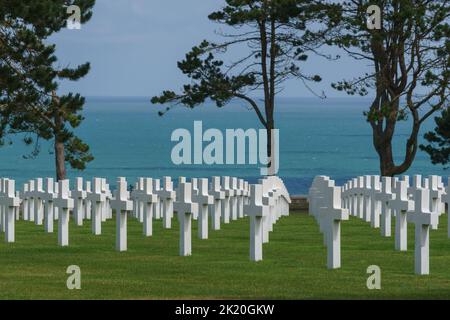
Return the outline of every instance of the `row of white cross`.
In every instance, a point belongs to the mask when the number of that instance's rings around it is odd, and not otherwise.
[[[117,219],[116,250],[127,251],[127,214],[131,215],[142,223],[144,236],[153,236],[153,219],[163,219],[164,228],[170,229],[173,216],[176,211],[180,225],[180,255],[184,256],[191,255],[191,219],[198,220],[198,235],[200,239],[207,239],[209,226],[208,219],[210,213],[212,230],[220,230],[221,222],[226,224],[245,216],[250,216],[250,258],[255,261],[262,260],[262,244],[269,242],[269,232],[273,231],[273,226],[282,215],[288,215],[290,199],[282,180],[276,177],[268,177],[260,180],[258,184],[252,185],[242,179],[227,177],[212,177],[211,181],[205,178],[200,179],[192,178],[189,183],[185,177],[180,177],[176,191],[169,176],[161,179],[139,178],[133,189],[129,192],[126,179],[122,177],[117,180],[117,189],[112,193],[105,178],[95,178],[84,183],[82,178],[76,178],[74,190],[69,190],[69,180],[62,180],[56,183],[52,178],[29,180],[23,187],[23,192],[15,192],[15,180],[0,178],[0,223],[7,242],[14,242],[14,220],[19,219],[21,211],[24,220],[40,225],[45,224],[45,231],[49,233],[53,232],[53,221],[58,220],[58,245],[69,246],[69,220],[71,211],[77,227],[83,225],[84,220],[91,220],[92,231],[93,235],[100,235],[102,222],[112,218],[115,210]]]
[[[323,231],[328,250],[328,268],[340,268],[340,221],[348,219],[349,214],[370,223],[373,228],[380,228],[382,236],[390,237],[392,214],[395,218],[395,249],[401,251],[407,251],[407,222],[415,224],[415,273],[423,275],[429,274],[429,230],[438,228],[439,218],[445,211],[445,204],[450,204],[450,187],[445,188],[440,176],[431,176],[424,179],[419,175],[415,175],[411,184],[408,176],[397,178],[374,176],[363,176],[352,179],[340,187],[336,187],[334,182],[329,177],[321,176],[315,178],[309,192],[310,212],[315,217]],[[448,220],[448,236],[450,239],[450,214]]]

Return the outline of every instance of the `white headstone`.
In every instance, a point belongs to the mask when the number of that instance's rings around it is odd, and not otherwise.
[[[268,214],[268,206],[263,204],[263,196],[262,185],[257,184],[250,185],[251,190],[250,203],[246,205],[244,209],[246,213],[250,218],[250,261],[259,261],[263,259],[263,253],[262,249],[263,241],[263,217]]]
[[[143,232],[144,236],[152,236],[153,224],[153,206],[158,200],[158,196],[153,193],[153,182],[151,178],[145,178],[143,181],[143,191],[135,196],[137,196],[136,200],[139,202],[144,204],[143,223]]]
[[[45,215],[44,219],[45,227],[45,231],[48,233],[53,233],[54,225],[54,200],[55,200],[57,196],[55,192],[54,191],[54,179],[52,178],[46,178],[45,188],[45,192],[43,198],[44,202],[45,200],[44,207]]]
[[[450,238],[450,177],[448,180],[448,184],[445,190],[446,191],[444,195],[443,193],[442,200],[443,202],[447,204],[447,209],[448,227],[448,238]]]
[[[438,222],[438,215],[434,213],[430,212],[430,194],[428,189],[417,189],[414,198],[415,202],[414,211],[408,212],[408,221],[415,224],[415,273],[421,275],[429,275],[429,236],[430,226],[437,226]]]
[[[79,177],[77,177],[75,181],[75,188],[71,193],[71,195],[74,200],[74,216],[75,222],[77,226],[82,226],[83,224],[84,208],[84,201],[86,198],[86,192],[83,188],[83,178]]]
[[[414,206],[413,201],[408,199],[408,187],[406,181],[398,181],[397,186],[395,190],[395,199],[389,201],[389,205],[396,214],[395,243],[395,249],[401,251],[407,251],[407,212],[413,210]]]
[[[198,235],[200,239],[208,239],[208,206],[214,202],[213,196],[208,194],[208,179],[203,178],[198,180],[198,194],[192,196],[192,201],[198,204],[199,208],[198,223]]]
[[[117,188],[115,194],[115,198],[111,202],[111,207],[115,210],[116,214],[116,250],[121,252],[127,250],[127,213],[133,211],[133,202],[128,199],[127,183],[126,178],[120,177],[117,182]]]
[[[174,191],[173,184],[171,177],[163,177],[163,184],[162,188],[159,193],[160,198],[162,201],[164,210],[163,211],[163,224],[164,228],[169,229],[171,228],[171,222],[173,215],[173,204],[175,200],[176,196],[176,192]]]
[[[327,243],[327,265],[329,269],[341,268],[341,241],[340,243],[341,223],[342,220],[348,220],[349,216],[347,209],[342,209],[341,200],[341,189],[330,184],[324,188],[323,193],[327,203],[325,206],[319,208],[320,219],[324,222],[324,232]]]
[[[69,210],[72,210],[74,206],[74,201],[69,196],[69,180],[59,180],[59,193],[57,197],[54,202],[54,206],[59,209],[58,240],[58,244],[61,246],[69,246]]]
[[[392,193],[392,181],[391,177],[382,177],[382,189],[380,194],[379,192],[377,199],[381,201],[382,206],[381,219],[381,235],[387,237],[391,237],[391,209],[389,206],[389,201],[393,200],[394,196]]]
[[[4,188],[1,201],[2,206],[5,208],[4,214],[5,216],[4,224],[5,222],[5,241],[9,243],[15,242],[15,208],[20,207],[20,199],[16,197],[15,190],[15,181],[8,179],[3,179],[4,183]]]
[[[230,198],[234,196],[234,192],[230,187],[230,177],[226,176],[223,176],[222,179],[221,184],[222,190],[225,194],[225,198],[222,202],[222,223],[228,224],[230,221],[230,202],[231,202]]]
[[[190,256],[192,253],[192,238],[191,234],[192,224],[192,212],[198,210],[197,204],[192,202],[191,194],[192,190],[191,184],[184,181],[184,179],[180,179],[178,186],[177,193],[177,199],[174,205],[174,209],[177,213],[180,226],[180,256]]]
[[[102,191],[102,183],[101,178],[94,178],[93,183],[93,188],[92,192],[87,194],[87,197],[91,203],[93,207],[92,216],[92,233],[95,235],[101,235],[102,211],[102,205],[106,200],[106,195]]]
[[[214,176],[216,177],[212,177],[212,181],[210,193],[214,198],[214,200],[213,209],[211,214],[212,218],[212,229],[215,230],[220,230],[221,207],[221,203],[225,198],[225,192],[221,190],[220,179],[220,177]]]
[[[43,191],[43,179],[41,178],[36,178],[35,181],[35,186],[33,194],[34,200],[34,221],[36,225],[42,225],[43,223],[43,204],[42,197],[44,192]]]
[[[23,187],[23,192],[22,194],[23,198],[22,205],[23,219],[26,221],[30,220],[29,219],[29,184],[27,183],[25,183]]]
[[[374,228],[379,228],[380,226],[381,204],[381,202],[378,195],[379,194],[381,193],[381,185],[380,176],[374,175],[376,176],[372,176],[371,183],[370,193],[371,203],[371,226]]]

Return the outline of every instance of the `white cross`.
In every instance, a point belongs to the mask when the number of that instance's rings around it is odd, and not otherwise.
[[[447,204],[448,225],[448,238],[450,238],[450,177],[448,180],[448,185],[446,189],[446,193],[442,195],[442,201]]]
[[[55,192],[54,191],[54,179],[52,178],[46,178],[46,185],[45,183],[46,188],[42,198],[45,201],[44,206],[45,215],[44,219],[45,225],[45,231],[48,233],[53,233],[54,225],[54,200],[55,200],[57,196]]]
[[[222,190],[225,194],[225,198],[222,202],[222,222],[226,224],[230,223],[230,198],[234,196],[234,192],[230,187],[230,177],[226,176],[223,176],[221,186],[222,186]]]
[[[327,204],[319,209],[320,220],[323,221],[325,238],[327,241],[327,267],[331,269],[341,268],[341,247],[340,243],[341,223],[342,220],[348,220],[349,216],[347,209],[342,209],[341,200],[341,189],[330,184],[324,188],[323,193]]]
[[[91,200],[86,196],[92,192],[92,188],[91,181],[86,181],[86,190],[85,209],[85,217],[86,219],[91,220],[92,203]]]
[[[29,194],[29,184],[27,183],[26,182],[23,186],[23,191],[22,195],[23,199],[22,203],[23,219],[26,221],[30,220],[29,219],[29,206],[28,202]]]
[[[154,206],[153,210],[153,214],[155,218],[155,219],[159,220],[161,217],[161,207],[159,194],[160,190],[161,192],[160,179],[153,179],[153,193],[157,195],[158,197],[158,201],[157,201],[152,205]]]
[[[414,202],[408,199],[408,187],[406,181],[398,181],[395,190],[395,199],[389,200],[389,206],[393,209],[396,214],[395,243],[395,249],[401,251],[407,251],[407,212],[413,210],[414,206]]]
[[[415,223],[415,273],[421,275],[429,275],[429,234],[430,226],[437,226],[438,222],[438,215],[434,213],[430,212],[430,197],[429,190],[423,189],[417,189],[414,197],[415,201],[415,207],[414,211],[408,212],[408,222]]]
[[[243,218],[244,216],[243,208],[244,208],[245,184],[243,179],[238,179],[237,190],[238,188],[238,198],[237,202],[238,210],[238,218]]]
[[[212,177],[212,180],[210,194],[214,197],[214,201],[212,213],[211,212],[212,218],[212,229],[215,230],[220,230],[221,205],[222,202],[225,198],[225,192],[221,190],[220,179],[220,177],[214,176],[216,177]]]
[[[363,219],[364,211],[364,204],[365,196],[364,198],[365,190],[365,186],[364,177],[360,175],[357,179],[357,186],[355,190],[356,192],[355,191],[357,198],[357,216],[362,219]]]
[[[382,206],[381,219],[381,235],[387,237],[391,237],[391,210],[389,206],[389,201],[393,200],[394,196],[392,193],[392,177],[382,177],[382,188],[381,192],[377,196],[377,200],[381,201]]]
[[[180,256],[190,256],[192,253],[192,239],[191,235],[192,223],[192,212],[197,211],[198,209],[198,205],[192,202],[191,196],[192,188],[191,183],[187,183],[184,179],[180,179],[178,186],[177,193],[177,199],[174,205],[174,209],[177,213],[180,226]]]
[[[163,224],[164,228],[169,229],[171,228],[171,222],[173,215],[173,204],[176,197],[176,193],[173,188],[173,183],[171,177],[163,177],[163,187],[159,193],[161,200],[162,198],[164,208],[163,213]]]
[[[371,208],[372,210],[371,197],[372,193],[370,189],[371,189],[371,186],[373,177],[371,176],[364,176],[363,179],[364,189],[363,187],[364,206],[363,217],[365,222],[370,222],[371,220]]]
[[[443,191],[440,187],[441,180],[439,176],[433,175],[429,176],[430,190],[430,199],[431,203],[430,210],[440,216],[443,213],[441,212],[442,206],[441,199],[443,192]]]
[[[2,184],[4,188],[2,191],[1,203],[5,210],[3,213],[5,218],[4,217],[5,229],[5,242],[10,243],[15,242],[15,209],[20,206],[20,198],[16,197],[15,190],[15,181],[8,179],[2,179],[3,183]]]
[[[250,217],[250,261],[258,261],[262,260],[263,256],[262,246],[263,242],[263,217],[268,215],[268,206],[263,204],[263,196],[262,185],[258,184],[250,184],[250,191],[250,203],[245,206],[245,210],[246,214]]]
[[[29,183],[28,198],[28,211],[29,215],[28,217],[30,222],[34,222],[35,220],[35,196],[34,198],[35,190],[35,181],[33,180],[29,180],[28,185]]]
[[[358,215],[358,178],[353,178],[351,181],[351,210],[350,214],[353,216],[357,217]]]
[[[200,239],[208,239],[208,206],[214,203],[214,199],[213,196],[208,194],[208,179],[203,178],[198,180],[199,184],[198,194],[192,196],[192,201],[197,203],[199,207],[198,226],[198,235]]]
[[[370,194],[371,202],[371,226],[374,228],[379,228],[380,226],[381,203],[378,198],[380,198],[376,195],[380,194],[381,190],[381,185],[380,176],[376,175],[372,177],[371,182]]]
[[[273,195],[273,193],[271,193],[271,186],[266,179],[260,179],[258,183],[262,184],[263,198],[263,203],[268,205],[269,208],[268,215],[264,216],[263,219],[263,243],[268,243],[269,241],[269,233],[271,226],[272,223],[271,218],[271,209],[274,205],[275,203]]]
[[[34,221],[36,225],[42,225],[43,223],[43,203],[42,196],[44,195],[43,186],[43,179],[41,178],[36,178],[35,181],[35,185],[33,193],[34,203]]]
[[[152,219],[153,221],[153,204],[158,201],[158,196],[153,193],[153,183],[152,178],[144,178],[143,181],[143,191],[136,194],[137,203],[143,203],[145,207],[144,206],[143,219],[143,230],[144,236],[152,236],[153,224]]]
[[[115,193],[115,198],[111,202],[111,208],[115,210],[116,214],[116,250],[121,252],[127,250],[127,213],[133,211],[133,202],[128,199],[127,183],[125,178],[119,177],[117,181],[117,189]]]
[[[231,181],[230,189],[233,190],[234,195],[230,198],[231,204],[231,219],[233,220],[237,220],[238,215],[237,210],[237,199],[239,192],[237,182],[237,178],[232,176]]]
[[[54,201],[54,206],[58,208],[59,210],[58,238],[58,244],[61,246],[68,246],[69,242],[69,210],[72,210],[74,206],[74,200],[69,197],[69,180],[59,180],[59,192],[58,196]]]
[[[95,235],[101,235],[102,211],[102,205],[106,200],[106,195],[102,191],[102,183],[101,178],[94,178],[93,183],[93,191],[87,194],[87,199],[92,203],[93,209],[92,218],[91,216],[92,224],[92,233]]]
[[[77,177],[75,183],[75,188],[71,193],[71,195],[74,200],[75,207],[74,208],[74,215],[75,221],[77,226],[82,226],[83,224],[83,202],[86,198],[86,192],[83,188],[83,178],[79,177]]]

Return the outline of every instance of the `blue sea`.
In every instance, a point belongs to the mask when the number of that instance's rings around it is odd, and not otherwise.
[[[80,176],[90,179],[95,176],[106,177],[113,187],[118,176],[125,176],[131,184],[140,176],[157,177],[167,176],[208,177],[216,175],[230,175],[244,177],[253,183],[260,175],[260,165],[174,165],[171,160],[171,152],[176,143],[171,141],[171,134],[175,129],[184,128],[193,133],[194,121],[202,121],[204,130],[215,128],[222,130],[241,128],[262,128],[254,112],[238,101],[220,109],[209,103],[195,109],[177,107],[161,117],[157,111],[162,109],[151,104],[148,98],[87,98],[84,112],[85,120],[75,132],[90,145],[95,159],[83,172],[68,170],[69,178]],[[339,183],[357,175],[378,174],[379,170],[378,159],[372,144],[371,130],[363,114],[371,100],[359,98],[330,98],[326,99],[312,98],[282,98],[277,101],[276,124],[280,131],[280,165],[279,174],[284,180],[291,194],[306,194],[315,175],[329,175]],[[52,144],[42,141],[39,155],[33,159],[24,158],[33,150],[15,137],[11,145],[0,147],[0,175],[16,179],[18,186],[30,178],[54,176],[54,162]],[[415,163],[407,173],[427,175],[433,174],[450,175],[448,171],[439,166],[433,166],[427,155],[419,151]],[[400,125],[396,131],[395,150],[397,161],[401,161],[408,132],[406,123]],[[422,129],[421,136],[435,125],[431,118]]]

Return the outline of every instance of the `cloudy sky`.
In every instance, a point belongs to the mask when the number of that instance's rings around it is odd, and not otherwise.
[[[88,76],[75,83],[63,83],[59,89],[63,92],[72,91],[79,92],[86,96],[151,96],[159,93],[165,89],[177,89],[187,80],[179,71],[176,64],[192,47],[204,39],[218,39],[215,33],[222,27],[208,20],[207,15],[221,6],[223,0],[97,0],[92,19],[79,30],[64,30],[49,40],[57,44],[60,65],[75,65],[87,61],[91,62],[92,70]],[[337,62],[329,62],[321,58],[311,58],[305,66],[306,70],[320,74],[325,81],[313,88],[318,92],[324,91],[330,97],[346,95],[335,92],[330,86],[331,82],[360,73],[366,67],[348,59],[343,59]],[[280,95],[288,97],[304,97],[312,95],[299,81],[289,81]]]

